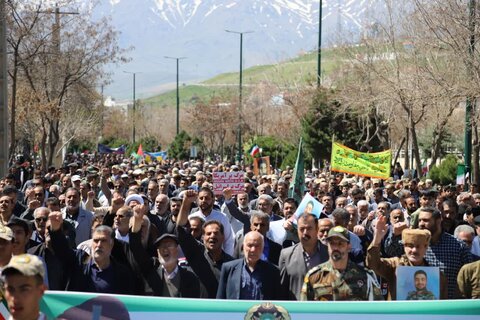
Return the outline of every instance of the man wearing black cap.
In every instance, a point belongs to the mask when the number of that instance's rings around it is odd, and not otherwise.
[[[333,301],[348,300],[383,300],[379,285],[373,272],[365,268],[361,267],[350,261],[348,253],[351,249],[350,236],[347,229],[341,226],[336,226],[329,231],[327,238],[329,257],[328,261],[312,269],[307,273],[301,293],[301,300]]]
[[[130,247],[145,279],[152,290],[154,295],[158,296],[173,297],[182,297],[195,298],[206,297],[205,290],[194,273],[188,269],[178,265],[178,240],[175,235],[166,233],[157,238],[154,243],[157,253],[157,258],[150,257],[141,243],[141,235],[140,231],[144,213],[139,206],[134,208],[134,217],[132,217],[132,229],[130,233]]]

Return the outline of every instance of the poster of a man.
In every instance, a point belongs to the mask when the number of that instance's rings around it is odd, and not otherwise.
[[[415,272],[414,277],[415,290],[414,291],[410,291],[407,296],[407,300],[434,300],[436,299],[433,293],[427,289],[427,276],[426,272],[422,270],[419,270]]]
[[[398,290],[397,299],[400,300],[435,300],[439,299],[439,267],[407,267],[398,267],[397,272],[397,292]]]

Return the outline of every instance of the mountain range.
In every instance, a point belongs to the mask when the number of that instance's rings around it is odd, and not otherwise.
[[[119,100],[132,98],[132,75],[124,72],[137,72],[136,81],[137,98],[145,98],[174,87],[176,76],[175,61],[164,57],[186,57],[180,63],[180,83],[189,83],[205,79],[224,72],[239,72],[240,35],[224,31],[252,32],[243,35],[243,66],[247,67],[255,65],[275,63],[295,56],[303,52],[316,50],[318,42],[319,0],[100,0],[94,11],[95,16],[111,16],[113,25],[120,33],[119,41],[122,47],[135,47],[129,54],[131,62],[126,65],[108,67],[113,73],[113,83],[105,88],[104,94]],[[382,7],[382,0],[322,0],[322,47],[332,46],[341,42],[355,42],[366,29],[375,22]]]

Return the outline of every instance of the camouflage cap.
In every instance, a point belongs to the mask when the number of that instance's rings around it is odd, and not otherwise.
[[[13,237],[13,233],[12,231],[9,227],[5,226],[4,225],[0,223],[0,238],[8,241],[12,241]]]
[[[22,254],[20,255],[12,256],[9,263],[4,268],[2,271],[2,276],[6,275],[10,272],[15,271],[20,273],[26,276],[33,276],[40,275],[43,279],[45,275],[45,270],[44,265],[40,258],[34,255],[28,254]]]
[[[350,237],[349,233],[347,229],[341,226],[337,226],[329,230],[327,237],[327,240],[333,237],[337,237],[342,239],[348,242],[350,242]]]

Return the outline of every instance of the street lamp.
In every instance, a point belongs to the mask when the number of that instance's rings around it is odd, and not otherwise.
[[[135,95],[136,83],[136,74],[140,73],[138,72],[132,72],[124,71],[124,73],[131,74],[133,75],[133,98],[132,117],[132,123],[133,127],[132,132],[132,142],[135,143],[135,125],[136,99]]]
[[[319,37],[318,38],[318,43],[317,72],[317,86],[319,89],[321,82],[321,53],[322,33],[322,0],[319,0],[319,29],[318,33]]]
[[[176,135],[180,134],[179,133],[179,126],[180,128],[179,121],[179,103],[180,105],[179,98],[179,60],[182,60],[187,58],[185,57],[177,57],[163,56],[165,57],[163,58],[176,60]]]
[[[464,152],[465,170],[465,178],[467,174],[470,180],[470,184],[476,182],[476,177],[472,177],[471,163],[472,141],[472,131],[471,114],[473,110],[473,101],[474,99],[470,96],[468,96],[466,102],[465,129],[465,148]],[[475,34],[476,4],[476,0],[469,0],[468,6],[469,10],[469,47],[468,49],[470,57],[470,61],[469,62],[470,66],[467,70],[468,76],[471,79],[473,79],[472,71],[475,52]],[[468,191],[469,189],[469,185],[465,179],[465,190]],[[474,175],[478,176],[477,171]]]
[[[255,32],[253,31],[247,31],[241,32],[229,30],[225,30],[226,32],[231,33],[239,34],[240,36],[240,63],[239,86],[239,102],[238,111],[239,115],[238,132],[238,151],[237,158],[238,164],[240,164],[242,159],[242,144],[241,129],[242,119],[241,115],[242,107],[242,88],[243,90],[242,80],[243,74],[242,76],[243,68],[243,35],[246,34]]]

